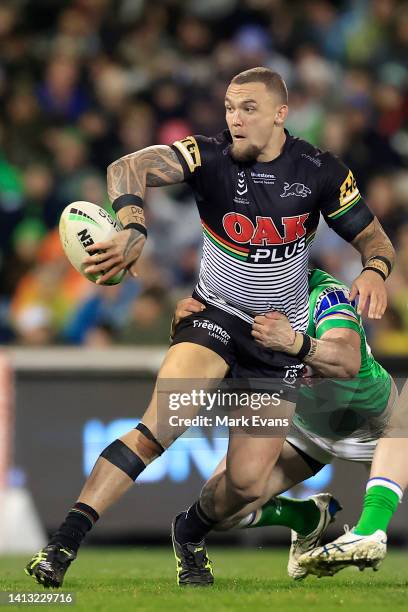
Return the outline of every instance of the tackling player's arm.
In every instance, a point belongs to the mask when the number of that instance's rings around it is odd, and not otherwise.
[[[176,184],[184,181],[184,173],[183,168],[172,148],[168,146],[159,145],[149,147],[123,157],[109,165],[107,172],[108,193],[114,210],[124,230],[115,234],[109,241],[94,244],[87,249],[91,256],[84,262],[89,265],[85,272],[95,273],[107,271],[99,278],[98,283],[103,283],[122,269],[128,268],[132,275],[136,276],[135,265],[142,251],[147,235],[143,207],[143,203],[146,187],[156,187]]]
[[[361,339],[359,333],[353,329],[338,327],[325,331],[319,339],[309,336],[310,344],[307,355],[300,356],[302,348],[304,336],[292,328],[286,316],[277,312],[272,312],[264,315],[255,317],[252,331],[252,335],[258,343],[267,348],[300,357],[303,362],[313,367],[316,372],[325,377],[348,378],[356,376],[360,369],[361,363]]]
[[[319,339],[310,337],[311,343],[309,354],[303,358],[304,362],[313,367],[316,372],[326,377],[349,378],[356,376],[360,369],[361,363],[361,339],[359,333],[353,329],[337,327],[325,331]],[[253,338],[265,347],[294,355],[298,354],[302,344],[302,335],[295,332],[286,316],[280,313],[272,312],[255,318],[252,332]],[[192,313],[198,313],[205,308],[200,302],[191,297],[180,300],[177,304],[174,319],[174,327],[178,324],[180,320]]]

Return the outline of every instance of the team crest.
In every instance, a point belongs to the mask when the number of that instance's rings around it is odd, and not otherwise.
[[[297,182],[290,184],[286,181],[284,184],[284,192],[280,194],[280,197],[298,196],[299,197],[307,197],[311,192],[310,188],[301,183]]]

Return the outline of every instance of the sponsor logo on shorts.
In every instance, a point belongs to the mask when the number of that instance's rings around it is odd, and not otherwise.
[[[193,322],[193,327],[196,328],[206,329],[209,336],[214,338],[218,340],[227,345],[231,337],[221,326],[214,322],[207,319],[194,319]]]
[[[279,196],[282,197],[297,196],[302,198],[306,197],[311,194],[310,188],[301,183],[296,182],[291,184],[285,181],[284,186],[284,192]]]

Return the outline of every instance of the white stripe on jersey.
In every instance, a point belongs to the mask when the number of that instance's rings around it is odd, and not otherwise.
[[[306,331],[308,324],[308,271],[309,245],[300,253],[287,261],[258,264],[243,262],[228,255],[214,245],[204,233],[203,251],[198,283],[195,289],[199,296],[209,303],[252,324],[253,316],[275,310],[284,313],[288,318],[293,328],[298,331]]]

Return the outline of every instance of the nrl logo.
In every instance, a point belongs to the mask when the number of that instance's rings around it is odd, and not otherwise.
[[[247,183],[246,185],[245,175],[244,171],[240,171],[239,173],[238,171],[238,181],[236,193],[240,196],[244,195],[248,190]]]
[[[308,187],[301,183],[296,182],[291,184],[285,181],[284,186],[284,192],[279,197],[287,197],[292,196],[305,197],[311,193],[311,191]]]

